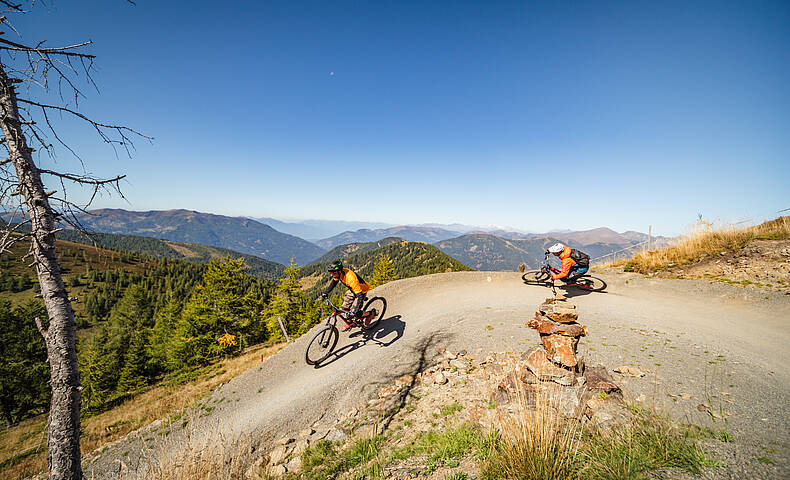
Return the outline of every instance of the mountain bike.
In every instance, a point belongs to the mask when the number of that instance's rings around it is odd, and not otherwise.
[[[339,331],[336,325],[339,319],[347,323],[351,323],[352,327],[359,327],[364,331],[369,331],[376,327],[385,314],[387,304],[385,298],[376,296],[368,300],[362,309],[362,315],[358,318],[354,318],[350,311],[342,309],[334,304],[327,298],[323,300],[334,311],[326,319],[326,323],[313,337],[308,344],[305,353],[305,360],[307,364],[314,365],[323,361],[332,354],[339,338]],[[351,319],[349,321],[344,320],[341,316]]]
[[[549,257],[550,253],[546,252],[543,264],[540,269],[527,271],[522,275],[522,279],[526,284],[539,285],[547,285],[552,283],[552,275],[561,272],[549,264]],[[572,282],[564,284],[585,290],[597,292],[604,290],[607,286],[606,282],[599,278],[585,274],[577,278]]]

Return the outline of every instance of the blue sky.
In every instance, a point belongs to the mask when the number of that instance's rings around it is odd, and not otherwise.
[[[120,0],[60,1],[16,22],[24,40],[46,39],[49,45],[93,40],[100,94],[89,90],[81,108],[96,119],[128,125],[156,138],[151,145],[139,140],[133,158],[117,157],[85,127],[63,120],[60,134],[79,150],[90,172],[106,177],[126,173],[125,200],[103,195],[93,206],[140,210],[180,208],[230,215],[361,220],[394,223],[436,223],[494,224],[529,230],[612,228],[671,235],[683,232],[699,215],[728,222],[768,216],[790,205],[790,2],[268,2],[137,1],[135,8]],[[79,164],[61,150],[56,166],[79,171]]]

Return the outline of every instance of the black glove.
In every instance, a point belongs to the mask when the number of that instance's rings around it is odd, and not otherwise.
[[[326,293],[322,293],[321,296],[322,299],[326,300],[328,298],[328,294]]]

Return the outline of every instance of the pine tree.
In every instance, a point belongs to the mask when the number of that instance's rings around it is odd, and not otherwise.
[[[171,295],[167,295],[171,298],[166,305],[158,311],[155,317],[155,323],[151,333],[148,345],[150,360],[150,369],[153,375],[169,369],[168,362],[168,348],[181,311],[183,306]]]
[[[382,255],[375,265],[370,282],[371,286],[374,288],[397,279],[395,273],[392,261],[389,255]]]
[[[117,389],[120,392],[129,392],[139,389],[147,384],[147,366],[149,362],[149,358],[146,351],[145,338],[144,334],[138,331],[132,335],[132,340],[125,358],[124,365],[121,371]]]
[[[168,349],[170,366],[179,367],[203,363],[213,356],[229,353],[233,350],[237,350],[252,341],[261,340],[260,315],[261,303],[249,287],[246,276],[247,266],[242,258],[234,259],[230,256],[210,261],[203,279],[203,285],[197,285],[182,313]],[[219,339],[227,333],[239,338],[238,347],[219,344]]]
[[[306,296],[303,292],[299,280],[299,270],[295,265],[293,257],[289,266],[285,269],[284,274],[264,314],[270,339],[277,340],[284,340],[279,323],[278,318],[282,321],[289,335],[299,333],[301,324],[305,316],[305,305],[308,301]]]

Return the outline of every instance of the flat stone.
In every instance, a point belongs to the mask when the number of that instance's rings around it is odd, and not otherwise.
[[[523,359],[524,365],[541,380],[550,380],[560,384],[569,386],[575,384],[575,376],[573,371],[564,369],[556,365],[550,361],[545,350],[541,347],[533,347],[523,355]]]
[[[399,387],[405,385],[411,385],[412,383],[416,383],[416,377],[413,375],[404,375],[395,380],[395,385]]]
[[[568,367],[574,367],[578,364],[575,353],[578,342],[578,337],[572,337],[556,334],[550,335],[541,335],[541,340],[548,356],[553,362],[561,364]]]
[[[586,388],[592,390],[598,390],[607,393],[620,392],[620,388],[608,373],[605,367],[599,365],[595,367],[590,367],[585,370],[584,376],[586,380]]]
[[[329,429],[317,429],[311,436],[310,438],[312,442],[314,442],[325,438],[329,432]]]
[[[286,459],[288,451],[286,445],[278,445],[270,452],[269,459],[269,465],[277,465],[282,463]]]
[[[286,465],[287,472],[290,473],[297,474],[301,472],[303,467],[303,462],[301,456],[297,456],[289,461]]]
[[[378,427],[374,424],[363,424],[354,429],[354,433],[355,437],[360,438],[372,438],[376,433]]]
[[[469,363],[461,360],[455,359],[450,361],[450,366],[453,367],[457,368],[459,370],[468,370],[469,366]]]
[[[438,373],[433,376],[433,383],[441,385],[447,383],[448,381],[447,377],[441,372]]]
[[[278,477],[286,474],[287,470],[285,466],[280,464],[279,465],[275,465],[270,467],[269,470],[269,474],[273,476]]]
[[[334,442],[343,442],[348,439],[348,435],[340,429],[333,429],[328,432],[325,438],[327,441]]]
[[[578,337],[588,335],[588,327],[577,323],[563,324],[558,323],[538,313],[535,318],[528,321],[527,324],[530,328],[536,329],[540,334],[559,334],[571,337]]]
[[[382,398],[388,397],[396,393],[400,388],[400,386],[396,385],[390,385],[384,387],[379,391],[378,395],[381,399]]]
[[[641,377],[645,376],[645,373],[638,369],[630,366],[621,366],[613,369],[613,371],[622,375],[636,377]]]
[[[309,440],[305,439],[301,439],[295,443],[293,451],[293,454],[300,456],[309,446]]]
[[[304,429],[300,430],[299,435],[302,438],[310,437],[315,431],[312,427],[309,427]]]
[[[282,445],[286,445],[294,441],[294,437],[282,437],[275,442],[275,445],[282,446]]]

